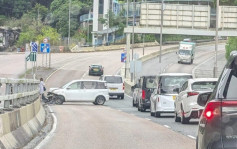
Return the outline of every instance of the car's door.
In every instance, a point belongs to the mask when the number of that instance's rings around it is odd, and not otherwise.
[[[95,89],[96,85],[96,81],[82,81],[82,89],[84,93],[83,96],[84,94],[83,100],[86,101],[94,101],[95,99],[96,94],[100,93],[99,92],[99,90]]]
[[[84,94],[84,93],[81,88],[81,83],[79,80],[78,82],[74,82],[67,87],[65,91],[65,97],[66,101],[79,101],[83,100]]]
[[[225,149],[236,148],[237,146],[237,102],[237,67],[235,67],[233,67],[227,80],[227,82],[225,86],[224,92],[223,94],[224,98],[222,101],[221,111],[222,111],[221,117],[222,121],[222,127],[221,131],[223,141],[223,145]],[[236,59],[236,66],[237,66],[237,57]]]
[[[181,89],[180,88],[180,92],[177,97],[175,101],[176,105],[176,110],[179,116],[181,113],[181,106],[182,102],[184,99],[185,97],[186,99],[186,92],[188,91],[186,91],[188,87],[188,81],[186,81],[183,85]]]

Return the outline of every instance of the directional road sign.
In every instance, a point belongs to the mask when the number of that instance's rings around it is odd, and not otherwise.
[[[40,48],[41,52],[44,53],[50,53],[50,44],[48,43],[41,43]]]
[[[38,47],[37,43],[33,42],[31,44],[32,50],[31,48],[32,52],[37,52],[38,51]]]
[[[121,53],[121,62],[126,62],[126,53]]]

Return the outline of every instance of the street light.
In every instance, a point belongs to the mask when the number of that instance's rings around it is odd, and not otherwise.
[[[164,7],[163,9],[164,1],[165,0],[162,0],[161,9],[161,19],[160,32],[160,48],[159,61],[160,65],[161,63],[161,57],[162,51],[161,53],[162,49],[162,36],[163,22],[163,15]],[[161,73],[161,72],[160,71],[160,73]]]
[[[217,68],[218,70],[217,63],[217,59],[218,45],[218,29],[219,15],[219,0],[217,0],[216,9],[216,27],[215,42],[215,59],[213,73],[214,77],[217,78],[217,71],[218,73]]]

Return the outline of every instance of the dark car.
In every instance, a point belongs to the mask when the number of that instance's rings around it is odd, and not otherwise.
[[[147,110],[145,109],[150,109],[150,97],[154,90],[157,86],[157,77],[155,76],[142,76],[139,81],[140,83],[137,89],[138,89],[137,98],[136,96],[137,100],[137,104],[136,102],[138,109],[138,111],[144,112]]]
[[[237,50],[234,54],[233,51],[226,65],[213,92],[209,92],[203,93],[198,96],[198,104],[205,107],[201,115],[198,128],[198,134],[196,142],[196,149],[237,149]]]
[[[103,65],[92,65],[90,66],[89,67],[89,75],[103,75],[104,69],[102,66]]]

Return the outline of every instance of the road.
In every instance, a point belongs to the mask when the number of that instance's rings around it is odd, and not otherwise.
[[[160,118],[150,117],[149,111],[142,113],[137,111],[137,109],[132,107],[132,99],[126,95],[124,100],[120,100],[112,99],[103,106],[95,106],[89,103],[69,103],[59,106],[51,106],[57,118],[57,127],[53,137],[42,148],[93,148],[171,148],[190,149],[195,147],[195,140],[193,139],[196,135],[197,125],[197,120],[188,125],[183,125],[174,122],[174,118],[170,115]],[[121,51],[111,51],[107,52],[83,53],[52,54],[52,67],[59,69],[47,80],[47,88],[60,86],[74,79],[98,79],[98,76],[88,76],[88,66],[91,64],[102,64],[105,68],[105,74],[117,74],[122,65],[120,62],[120,55]],[[177,64],[177,58],[175,53],[166,54],[162,58],[162,63],[159,65],[159,58],[148,61],[143,64],[143,75],[150,74],[158,74],[161,70],[167,72],[184,72],[191,73],[193,68],[213,55],[214,46],[204,46],[197,49],[196,58],[193,65]],[[11,73],[5,73],[10,75],[14,74],[14,76],[21,74],[19,73],[24,71],[24,62],[20,61],[24,58],[24,54],[19,55],[10,55],[11,59],[0,64],[4,66],[7,64],[11,67]],[[1,67],[0,73],[9,72],[10,67]],[[158,50],[158,47],[146,48],[146,53]],[[1,59],[4,60],[4,55],[0,55]],[[140,49],[134,51],[142,52],[142,50]],[[223,45],[218,48],[223,49]],[[173,143],[169,143],[171,139]],[[40,59],[38,63],[40,66]],[[15,64],[17,60],[19,63]]]
[[[167,148],[188,148],[190,149],[195,147],[195,142],[194,137],[196,136],[197,126],[197,121],[192,121],[191,124],[185,125],[174,122],[174,119],[171,114],[161,118],[150,117],[149,111],[142,113],[137,111],[137,109],[132,107],[132,99],[127,95],[124,100],[120,100],[112,99],[103,106],[95,106],[89,103],[66,103],[60,106],[51,106],[58,120],[57,128],[55,134],[47,144],[43,148],[47,149],[60,148],[157,148],[157,146]],[[116,74],[121,66],[121,64],[116,62],[120,54],[119,52],[116,54],[106,53],[105,55],[101,53],[96,54],[92,54],[88,57],[78,57],[72,62],[67,63],[54,74],[47,82],[47,87],[53,87],[60,86],[72,79],[84,78],[85,79],[98,79],[98,77],[94,77],[88,76],[88,65],[94,63],[101,63],[105,68],[105,74]],[[193,68],[203,61],[209,58],[214,52],[214,46],[204,46],[200,48],[197,48],[196,57],[193,65],[177,64],[177,58],[175,53],[166,54],[166,55],[162,57],[162,63],[159,67],[158,59],[151,60],[143,64],[143,72],[149,72],[149,74],[158,74],[160,70],[164,70],[166,72],[182,72],[191,73]],[[224,49],[223,45],[218,49]],[[171,138],[173,143],[169,143]],[[166,135],[162,135],[163,132]]]

